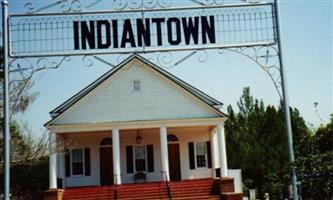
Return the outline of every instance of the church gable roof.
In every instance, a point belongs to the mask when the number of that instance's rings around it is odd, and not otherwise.
[[[218,113],[218,116],[226,116],[215,107],[222,105],[222,103],[211,97],[201,91],[190,85],[166,71],[157,66],[146,59],[136,54],[134,54],[112,69],[103,75],[95,81],[70,98],[62,104],[50,112],[50,113],[53,118],[47,125],[52,124],[57,118],[90,93],[102,84],[104,83],[125,66],[132,61],[137,59],[140,62],[147,66],[155,72],[169,80],[183,90],[184,90],[195,98],[202,102],[211,108],[214,112]]]

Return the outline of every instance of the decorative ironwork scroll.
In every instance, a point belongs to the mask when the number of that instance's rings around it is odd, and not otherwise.
[[[145,8],[145,10],[136,9],[130,10],[87,12],[53,13],[19,14],[11,14],[9,27],[11,36],[10,51],[10,56],[15,57],[67,56],[72,55],[89,55],[119,53],[140,53],[206,49],[229,48],[249,46],[265,46],[275,44],[276,40],[272,8],[272,3],[229,5],[219,5],[205,6],[146,9],[151,4],[143,3],[133,8]],[[128,4],[136,1],[113,1],[120,6],[124,3]],[[75,4],[78,11],[80,7],[75,0],[70,2],[72,10]],[[157,4],[164,1],[151,1]],[[64,3],[69,1],[60,1]]]
[[[218,51],[221,55],[224,51],[228,51],[240,54],[240,55],[244,56],[252,61],[258,65],[268,76],[271,80],[281,100],[283,99],[281,91],[281,71],[280,67],[279,58],[278,60],[279,53],[278,49],[274,46],[261,46],[259,47],[247,47],[233,48],[221,49]]]
[[[42,12],[48,12],[53,9],[57,9],[64,13],[75,12],[80,12],[85,11],[102,2],[102,0],[91,0],[87,1],[77,0],[57,0],[57,1],[38,7],[31,2],[25,3],[26,12],[29,14],[36,14]],[[143,9],[164,8],[168,8],[172,6],[172,0],[110,0],[111,4],[108,6],[110,10],[124,10]]]

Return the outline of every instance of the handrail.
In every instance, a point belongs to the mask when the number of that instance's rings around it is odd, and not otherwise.
[[[172,197],[171,190],[167,174],[167,172],[163,171],[162,172],[162,173],[165,179],[165,181],[167,188],[168,196],[169,200],[172,200]]]

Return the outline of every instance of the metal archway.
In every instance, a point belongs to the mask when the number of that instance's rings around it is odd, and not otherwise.
[[[246,3],[240,0],[189,0],[188,3],[192,5],[185,8],[197,13],[215,13],[224,12],[223,17],[219,19],[230,26],[218,31],[231,37],[218,45],[206,45],[190,47],[183,46],[178,48],[169,47],[150,49],[146,46],[136,51],[140,53],[153,52],[159,52],[156,58],[157,62],[168,64],[169,67],[178,65],[193,55],[199,54],[199,61],[204,61],[207,54],[206,49],[216,49],[232,51],[240,54],[250,59],[259,65],[270,77],[283,103],[284,107],[285,124],[288,143],[290,161],[294,163],[294,156],[288,96],[285,77],[285,70],[283,62],[279,16],[279,4],[278,0],[266,3],[262,3],[259,1],[250,1]],[[29,71],[32,70],[39,71],[45,69],[54,69],[58,68],[65,62],[70,62],[70,56],[82,56],[83,63],[87,66],[93,66],[93,58],[110,66],[115,66],[98,55],[111,52],[101,51],[81,52],[75,53],[64,46],[52,52],[34,49],[39,46],[33,43],[42,41],[30,34],[28,39],[20,35],[21,31],[37,30],[36,25],[41,30],[53,29],[52,23],[44,22],[42,18],[47,18],[52,15],[49,20],[53,20],[57,28],[65,27],[68,21],[60,18],[54,19],[58,16],[66,16],[72,20],[79,15],[90,14],[86,10],[101,3],[102,0],[89,1],[84,4],[77,0],[55,0],[55,2],[38,7],[36,7],[31,3],[26,4],[27,13],[21,14],[14,14],[8,15],[8,0],[2,0],[3,16],[3,51],[4,57],[3,61],[4,85],[4,126],[3,130],[4,136],[4,199],[9,200],[10,143],[9,120],[9,65],[14,66],[16,62],[25,61],[29,66],[23,70]],[[184,7],[180,7],[174,7],[171,0],[112,0],[112,14],[134,12],[143,19],[150,11],[154,17],[154,12],[159,11],[159,15],[162,11],[170,12],[173,10],[180,10],[183,12]],[[295,168],[292,168],[292,182],[294,199],[299,199],[297,189],[297,180]],[[171,52],[176,51],[184,51],[189,49],[191,52],[182,58],[172,62]],[[274,78],[271,69],[275,69],[279,71],[280,80]],[[278,62],[274,64],[269,64],[268,60],[272,56],[277,57]],[[30,17],[37,17],[39,21],[37,23],[24,19]],[[250,19],[250,28],[242,27],[241,22],[247,23]],[[55,13],[45,12],[54,9],[61,9],[62,12]],[[268,6],[269,8],[265,12],[260,11],[260,6]],[[262,30],[266,30],[271,31],[266,39]],[[37,58],[36,65],[26,58]],[[272,21],[272,27],[265,25],[268,19]],[[49,57],[61,57],[58,61],[51,60]],[[124,51],[114,53],[123,54],[130,52]],[[17,25],[11,20],[18,19]],[[29,45],[30,50],[26,50],[26,45]],[[58,37],[60,42],[65,39]],[[258,25],[257,20],[263,20]],[[177,16],[184,16],[176,12]],[[243,33],[236,36],[232,34]],[[259,60],[265,59],[264,63]],[[47,26],[51,23],[51,28]],[[96,12],[90,12],[91,15]],[[248,53],[249,49],[252,53]],[[258,37],[254,39],[251,37]]]

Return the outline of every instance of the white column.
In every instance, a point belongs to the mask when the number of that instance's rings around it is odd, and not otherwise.
[[[58,177],[62,179],[62,185],[64,189],[66,184],[65,181],[66,177],[65,172],[65,151],[66,150],[62,149],[63,152],[58,154],[57,157],[57,167],[58,167],[57,171]],[[65,138],[63,137],[59,137],[58,135],[57,139],[58,145],[60,141],[61,143],[61,148],[64,148],[65,140]],[[58,184],[57,187],[60,187]]]
[[[49,132],[49,188],[52,189],[57,189],[57,161],[56,144],[56,134],[51,132]]]
[[[113,154],[113,158],[114,182],[116,184],[121,184],[121,179],[120,162],[120,144],[119,133],[119,129],[115,128],[113,129],[112,130],[112,142]]]
[[[227,161],[226,150],[225,136],[224,127],[224,123],[219,123],[217,127],[218,135],[218,140],[219,152],[219,156],[220,172],[221,177],[227,177],[228,175]]]
[[[210,136],[211,150],[212,167],[212,177],[215,178],[216,176],[216,168],[218,168],[217,165],[217,161],[218,163],[216,156],[217,158],[216,149],[218,147],[217,142],[217,137],[216,130],[215,132],[214,130],[210,132]]]
[[[168,151],[167,133],[167,128],[163,126],[164,127],[160,127],[160,144],[161,152],[162,170],[162,175],[163,180],[165,180],[169,181],[169,168]]]

